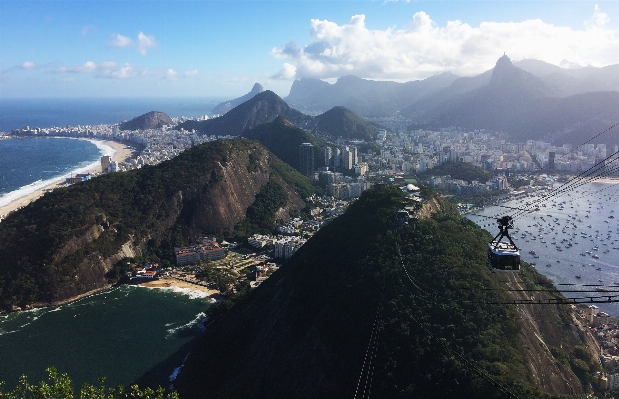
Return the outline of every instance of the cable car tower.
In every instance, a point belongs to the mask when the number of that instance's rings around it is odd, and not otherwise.
[[[495,237],[492,242],[488,244],[488,264],[492,269],[502,271],[516,271],[520,269],[520,255],[518,247],[515,244],[509,234],[509,229],[513,229],[513,218],[510,216],[505,216],[496,220],[500,231]],[[508,242],[502,242],[502,238],[507,238]]]

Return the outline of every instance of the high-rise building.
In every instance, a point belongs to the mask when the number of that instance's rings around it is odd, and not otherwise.
[[[549,170],[554,170],[555,168],[555,153],[554,151],[550,151],[548,154],[548,164]]]
[[[339,148],[335,148],[332,160],[333,158],[333,165],[335,168],[339,168],[340,166],[341,156],[341,152]]]
[[[324,152],[325,160],[325,166],[327,167],[332,166],[332,161],[333,155],[331,147],[326,147]]]
[[[342,168],[349,170],[353,169],[353,153],[349,147],[344,147],[343,151],[342,149],[341,164]]]
[[[313,177],[314,169],[314,146],[310,143],[302,143],[299,148],[300,160],[300,170],[302,174],[309,177]]]
[[[111,157],[109,156],[102,156],[101,159],[101,166],[102,172],[106,172],[108,171],[108,167],[111,160]]]

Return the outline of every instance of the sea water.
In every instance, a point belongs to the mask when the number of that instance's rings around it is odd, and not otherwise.
[[[158,289],[135,286],[122,286],[94,294],[85,298],[54,308],[43,308],[14,313],[0,314],[0,381],[6,381],[9,389],[13,388],[22,374],[26,374],[31,382],[38,382],[46,377],[45,368],[53,366],[63,373],[68,373],[77,388],[84,382],[96,385],[99,377],[106,377],[108,386],[128,385],[174,354],[200,332],[210,300],[200,295],[188,295],[164,289]],[[170,375],[179,364],[169,366],[165,374]],[[186,353],[180,355],[180,362]]]
[[[17,198],[30,193],[55,181],[64,179],[72,174],[84,172],[99,164],[101,155],[111,155],[114,151],[111,147],[104,145],[101,141],[64,138],[29,138],[13,138],[0,140],[0,206],[6,205]]]
[[[585,293],[564,292],[565,297],[582,298],[590,297],[603,298],[607,295],[614,295],[615,300],[619,299],[619,290],[619,208],[618,203],[619,183],[601,183],[593,182],[539,202],[539,210],[522,214],[514,220],[514,230],[509,231],[515,243],[519,247],[522,260],[535,264],[537,271],[550,278],[560,290],[594,291]],[[505,207],[521,208],[528,207],[526,203],[534,204],[538,198],[533,197],[504,203],[501,207],[494,206],[486,208],[482,211],[467,215],[468,218],[487,230],[494,236],[498,233],[497,223],[489,217],[515,214],[518,211]],[[595,303],[599,308],[614,317],[619,317],[619,303]],[[531,251],[535,251],[539,258],[535,258]]]
[[[196,97],[192,98],[37,98],[33,99],[25,98],[0,98],[0,132],[7,132],[24,126],[45,128],[84,125],[111,124],[119,123],[125,120],[129,120],[151,111],[158,111],[163,112],[172,117],[196,117],[210,114],[213,108],[225,99],[218,97]]]

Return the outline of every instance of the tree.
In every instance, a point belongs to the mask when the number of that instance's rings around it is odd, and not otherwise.
[[[105,378],[99,378],[100,385],[96,386],[84,383],[78,393],[74,390],[68,374],[59,374],[55,367],[51,367],[46,370],[48,374],[48,381],[42,381],[34,385],[28,382],[27,376],[23,375],[20,379],[18,384],[13,391],[7,392],[4,391],[4,382],[0,382],[0,399],[102,399],[118,399],[127,397],[145,399],[179,399],[178,393],[173,392],[167,394],[163,387],[159,387],[155,390],[148,388],[141,390],[138,385],[133,385],[127,391],[120,385],[114,388],[108,388],[105,384]]]

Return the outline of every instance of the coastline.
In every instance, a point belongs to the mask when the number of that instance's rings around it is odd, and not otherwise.
[[[33,182],[30,190],[24,190],[27,186],[21,188],[13,192],[4,195],[5,199],[8,197],[8,202],[4,204],[0,201],[0,224],[2,219],[11,212],[27,205],[42,196],[44,193],[65,185],[65,178],[70,175],[64,175],[49,180],[35,186]],[[103,155],[110,155],[113,161],[121,162],[131,157],[133,150],[126,148],[125,144],[120,143],[113,141],[109,141],[85,139],[80,139],[90,141],[103,151]],[[82,169],[72,171],[70,174],[81,173],[91,173],[93,176],[101,173],[100,161],[99,160]]]
[[[218,301],[222,295],[221,292],[215,289],[211,289],[203,285],[195,284],[173,277],[161,277],[157,280],[150,281],[136,284],[143,287],[158,289],[167,289],[184,294],[195,297],[199,296],[204,297],[209,297],[216,301]]]
[[[222,298],[222,293],[218,290],[209,288],[203,285],[193,283],[173,277],[162,277],[156,280],[144,282],[134,285],[147,288],[171,290],[174,292],[186,295],[193,298],[209,298],[215,302],[219,302]],[[28,305],[24,308],[13,308],[13,311],[24,311],[41,308],[52,307],[56,307],[70,303],[115,287],[115,285],[108,284],[104,286],[72,297],[57,301],[51,302],[36,302]]]

